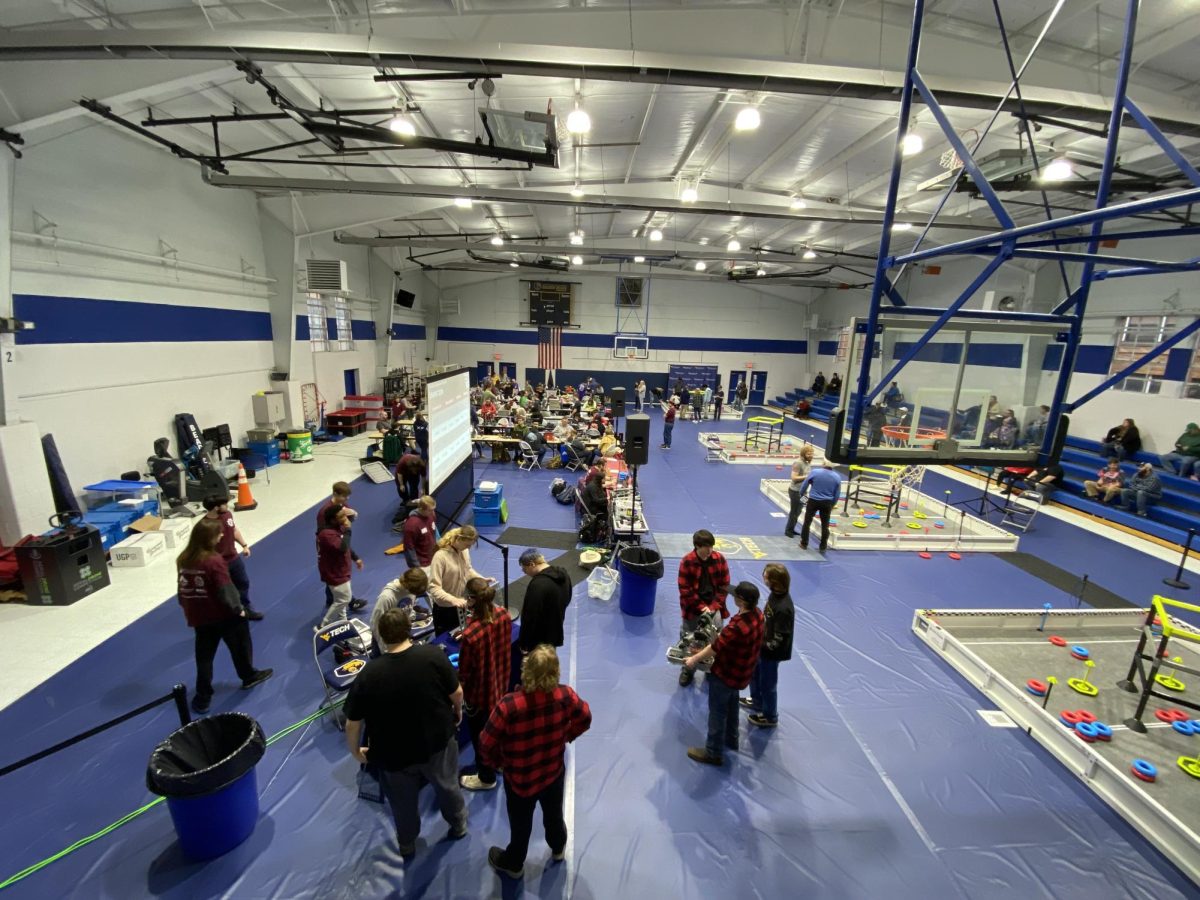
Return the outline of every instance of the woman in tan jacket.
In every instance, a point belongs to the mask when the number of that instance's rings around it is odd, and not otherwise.
[[[438,548],[431,561],[429,577],[429,596],[433,603],[433,619],[435,634],[441,634],[459,628],[468,602],[466,598],[466,583],[473,577],[483,577],[471,567],[469,549],[477,542],[478,534],[473,526],[468,525],[449,530],[438,542]]]

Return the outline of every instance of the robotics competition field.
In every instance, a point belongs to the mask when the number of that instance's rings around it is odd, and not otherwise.
[[[593,707],[594,727],[572,747],[569,802],[572,835],[565,864],[553,865],[536,827],[524,885],[502,885],[485,863],[486,850],[506,837],[501,792],[468,797],[471,833],[464,841],[445,841],[445,826],[428,799],[416,858],[405,866],[395,850],[388,813],[356,796],[356,768],[338,731],[323,717],[280,736],[259,764],[262,817],[247,843],[205,866],[182,859],[164,808],[158,805],[0,891],[0,899],[60,897],[297,898],[452,897],[785,897],[832,898],[1195,897],[1197,886],[1150,841],[1022,730],[991,727],[977,712],[991,704],[911,631],[913,609],[994,609],[1000,600],[1039,614],[1045,602],[1064,608],[1074,600],[1021,553],[934,554],[835,551],[822,560],[789,563],[797,612],[795,655],[780,667],[780,725],[771,731],[742,726],[742,748],[720,769],[696,766],[683,754],[702,740],[707,706],[704,676],[684,690],[662,650],[680,637],[673,559],[668,559],[653,615],[635,619],[575,588],[562,655],[564,676]],[[0,780],[0,803],[13,813],[0,820],[0,881],[102,830],[153,800],[143,783],[149,750],[173,728],[169,710],[161,709]],[[172,599],[1,712],[5,760],[19,758],[191,680],[190,636]],[[255,544],[251,577],[267,618],[254,633],[256,659],[276,667],[276,677],[251,693],[231,690],[232,673],[219,668],[215,710],[246,710],[273,736],[311,715],[322,696],[312,659],[311,629],[321,610],[321,586],[309,564],[312,510]],[[768,535],[783,529],[757,484],[773,467],[727,466],[716,479],[698,444],[654,456],[638,478],[652,531],[678,534],[703,524],[719,535]],[[1156,561],[1046,516],[1022,540],[1022,549],[1045,559],[1087,559],[1093,584],[1133,597]],[[361,520],[354,542],[367,567],[355,576],[356,594],[371,598],[394,574],[382,550],[392,545],[393,488],[358,480],[353,495]],[[576,527],[571,509],[554,503],[547,490],[555,474],[487,464],[475,476],[504,483],[513,526],[570,532]],[[979,493],[930,471],[923,487],[934,497],[950,489],[952,503]],[[730,561],[733,579],[759,579],[765,560],[743,555]],[[482,551],[472,557],[484,575],[500,576],[499,556]]]

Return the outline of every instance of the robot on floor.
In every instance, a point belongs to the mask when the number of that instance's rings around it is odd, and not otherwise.
[[[687,658],[711,644],[719,632],[722,622],[721,610],[710,609],[705,611],[698,617],[694,629],[682,624],[678,642],[668,648],[666,653],[668,661],[682,666]],[[700,671],[708,671],[710,664],[705,662],[697,667]]]

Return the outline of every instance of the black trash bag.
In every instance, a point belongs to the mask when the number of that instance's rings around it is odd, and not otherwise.
[[[635,574],[654,579],[661,579],[664,574],[664,567],[661,555],[654,549],[638,546],[630,546],[622,549],[619,559],[620,566]]]
[[[266,737],[258,721],[243,713],[229,712],[195,720],[176,731],[158,745],[151,754],[146,776],[147,787],[153,793],[169,797],[192,797],[213,793],[229,785],[252,769],[265,753]]]

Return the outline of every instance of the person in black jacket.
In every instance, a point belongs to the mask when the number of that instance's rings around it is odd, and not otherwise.
[[[1121,424],[1110,428],[1102,442],[1101,455],[1106,458],[1115,456],[1120,460],[1131,458],[1141,449],[1141,443],[1139,430],[1132,419],[1127,418],[1123,420]]]
[[[777,726],[778,717],[777,696],[778,667],[780,662],[791,658],[794,628],[794,606],[790,594],[790,574],[782,564],[770,563],[764,569],[763,578],[770,592],[765,607],[765,628],[760,656],[750,684],[750,696],[738,701],[753,711],[747,720],[758,727],[769,728]]]
[[[526,591],[520,616],[520,632],[517,643],[522,653],[527,654],[540,644],[549,644],[557,648],[564,644],[563,624],[567,608],[571,601],[572,585],[567,572],[559,566],[549,566],[538,549],[529,548],[520,555],[519,563],[523,573],[530,578]]]

